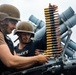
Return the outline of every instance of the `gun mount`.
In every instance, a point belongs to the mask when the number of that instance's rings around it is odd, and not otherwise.
[[[25,70],[24,70],[10,74],[8,75],[25,75],[32,72],[40,70],[42,71],[42,74],[40,75],[71,75],[75,73],[76,75],[75,69],[76,71],[76,61],[75,57],[73,60],[73,55],[76,50],[76,43],[70,39],[71,33],[72,35],[72,31],[71,29],[76,23],[75,19],[76,21],[76,14],[74,14],[74,12],[72,8],[70,6],[69,8],[60,15],[59,14],[60,22],[60,26],[59,26],[61,33],[60,31],[62,41],[62,45],[64,50],[61,57],[55,59],[51,58],[50,57],[50,61],[49,61],[43,65],[38,66]],[[45,26],[45,22],[43,22],[43,21],[36,18],[35,16],[31,15],[29,19],[29,21],[33,22],[36,26],[37,25],[35,29],[35,39],[37,40],[41,39],[43,35],[45,34],[46,30]],[[67,57],[71,57],[71,59],[69,58]],[[42,32],[43,34],[41,34]]]

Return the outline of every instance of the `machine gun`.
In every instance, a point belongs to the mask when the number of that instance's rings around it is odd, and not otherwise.
[[[70,39],[70,37],[72,33],[71,28],[76,24],[75,19],[76,21],[76,14],[73,13],[75,12],[71,9],[69,8],[71,8],[70,6],[67,10],[60,15],[59,16],[61,22],[60,23],[60,27],[59,25],[60,31],[62,42],[62,44],[64,49],[63,53],[61,57],[61,59],[60,63],[62,60],[63,64],[64,64],[66,65],[59,64],[61,65],[62,65],[62,66],[58,67],[58,65],[55,64],[54,67],[55,71],[58,70],[59,67],[59,72],[60,71],[62,70],[60,70],[62,67],[63,66],[63,71],[64,70],[67,72],[69,68],[69,73],[66,75],[70,74],[70,70],[74,70],[75,73],[75,70],[73,69],[76,69],[76,65],[75,64],[76,60],[74,59],[72,59],[73,57],[73,55],[76,50],[76,43]],[[44,35],[46,30],[45,23],[41,20],[38,19],[32,15],[31,15],[29,19],[29,21],[30,21],[37,25],[38,26],[34,29],[36,29],[35,32],[36,30],[35,35],[35,39],[37,40],[41,39],[43,35]],[[63,56],[66,55],[69,57],[70,57],[72,58],[71,59],[67,58],[67,64],[65,63],[66,61],[65,62],[66,57]],[[52,71],[53,69],[51,66],[49,71]],[[72,15],[70,16],[70,18],[68,14]],[[41,34],[42,33],[44,34]]]
[[[64,15],[67,15],[63,13],[60,17],[61,22],[59,23],[61,24],[59,28],[60,28],[61,33],[59,34],[61,34],[61,38],[63,43],[62,42],[63,47],[63,51],[64,50],[61,56],[55,59],[51,58],[50,57],[50,61],[49,61],[43,65],[35,67],[25,70],[24,70],[10,74],[8,75],[26,75],[28,73],[34,72],[35,71],[42,70],[42,75],[49,75],[50,74],[55,75],[59,75],[63,74],[64,75],[68,75],[68,74],[72,75],[73,72],[75,73],[76,74],[75,70],[76,68],[76,60],[74,59],[70,59],[64,55],[68,54],[66,55],[71,57],[72,57],[72,56],[74,52],[68,48],[70,47],[68,46],[72,47],[68,44],[70,44],[69,41],[70,43],[70,37],[72,33],[71,29],[76,23],[75,18],[76,20],[76,15],[75,15],[71,13],[71,15],[69,18],[68,15],[65,19]],[[36,32],[35,34],[37,34],[35,37],[39,35],[37,33],[42,33],[42,31],[45,32],[45,24],[44,26],[45,23],[44,22],[37,19],[35,19],[34,15],[33,17],[32,15],[32,19],[28,19],[31,20],[34,18],[35,20],[38,20],[37,24],[40,24],[38,25],[42,24],[41,25],[42,28],[38,31],[35,30]],[[76,47],[72,48],[70,48],[74,50],[75,48]],[[70,9],[71,10],[69,7],[68,11]],[[39,38],[40,40],[41,35]],[[38,23],[39,21],[40,23]],[[66,40],[65,38],[66,36]],[[71,40],[72,43],[71,44],[73,43]],[[75,43],[74,45],[76,45]],[[72,72],[70,71],[74,71]]]
[[[68,31],[66,30],[68,30],[66,26],[65,25],[65,24],[70,28],[74,27],[74,26],[76,23],[75,19],[76,21],[76,15],[71,7],[70,7],[60,15],[58,16],[63,19],[65,23],[64,25],[64,23],[60,22],[60,27],[59,25],[61,38],[62,43],[66,44],[65,43],[67,39],[66,38],[67,34],[68,36]],[[45,33],[46,31],[45,22],[43,22],[43,21],[38,19],[33,15],[32,15],[29,17],[29,21],[32,22],[36,25],[37,25],[36,28],[33,29],[38,29],[34,31],[36,31],[35,34],[35,38],[33,39],[40,40]],[[76,52],[76,43],[72,40],[70,38],[68,46],[65,52],[69,57],[72,57],[74,53],[75,50]],[[70,14],[70,18],[69,16]],[[67,18],[67,19],[66,20],[66,18]],[[41,34],[42,33],[44,34]]]
[[[53,75],[59,75],[63,74],[64,75],[68,75],[68,74],[72,75],[71,71],[75,71],[74,72],[76,75],[75,69],[76,71],[76,60],[69,60],[69,61],[64,63],[60,60],[56,60],[50,59],[50,61],[47,61],[49,62],[45,64],[40,66],[35,67],[25,70],[20,71],[13,73],[7,75],[26,75],[26,74],[40,70],[42,70],[42,75],[46,75],[53,74],[51,75],[55,74]]]

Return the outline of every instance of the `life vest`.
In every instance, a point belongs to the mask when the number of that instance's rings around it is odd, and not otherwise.
[[[4,38],[12,54],[14,54],[14,47],[13,43],[10,38],[6,35],[4,35]]]
[[[10,72],[13,72],[15,70],[7,67],[0,61],[0,75],[2,73],[6,73],[5,75],[8,75],[6,74]],[[12,54],[14,54],[14,47],[13,43],[10,38],[6,35],[4,35],[4,38]]]

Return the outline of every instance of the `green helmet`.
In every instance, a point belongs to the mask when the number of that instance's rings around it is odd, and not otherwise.
[[[34,36],[33,26],[28,22],[23,21],[19,23],[18,24],[14,32],[14,35],[19,33],[24,32],[31,33],[33,38]]]
[[[20,13],[18,9],[14,6],[9,4],[4,4],[0,5],[0,13],[4,13],[3,14],[0,14],[0,15],[3,15],[3,19],[2,18],[1,16],[0,17],[0,21],[2,19],[3,20],[4,19],[9,18],[12,19],[16,20],[20,20]],[[7,15],[5,14],[9,15],[6,17],[5,15],[5,18],[4,18],[4,14]]]

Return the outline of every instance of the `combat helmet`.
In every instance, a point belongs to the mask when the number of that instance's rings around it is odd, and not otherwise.
[[[30,23],[25,21],[22,21],[18,23],[16,28],[14,32],[14,35],[19,33],[24,32],[31,33],[31,37],[34,37],[34,34],[33,27]]]
[[[9,4],[4,4],[0,5],[0,12],[1,14],[0,15],[2,15],[3,15],[3,19],[2,16],[0,18],[1,20],[2,18],[2,20],[7,18],[12,19],[19,21],[20,19],[20,13],[18,9],[14,6]],[[8,17],[5,16],[4,18],[4,15],[8,15],[6,16]],[[2,14],[2,13],[3,13],[3,14]]]

